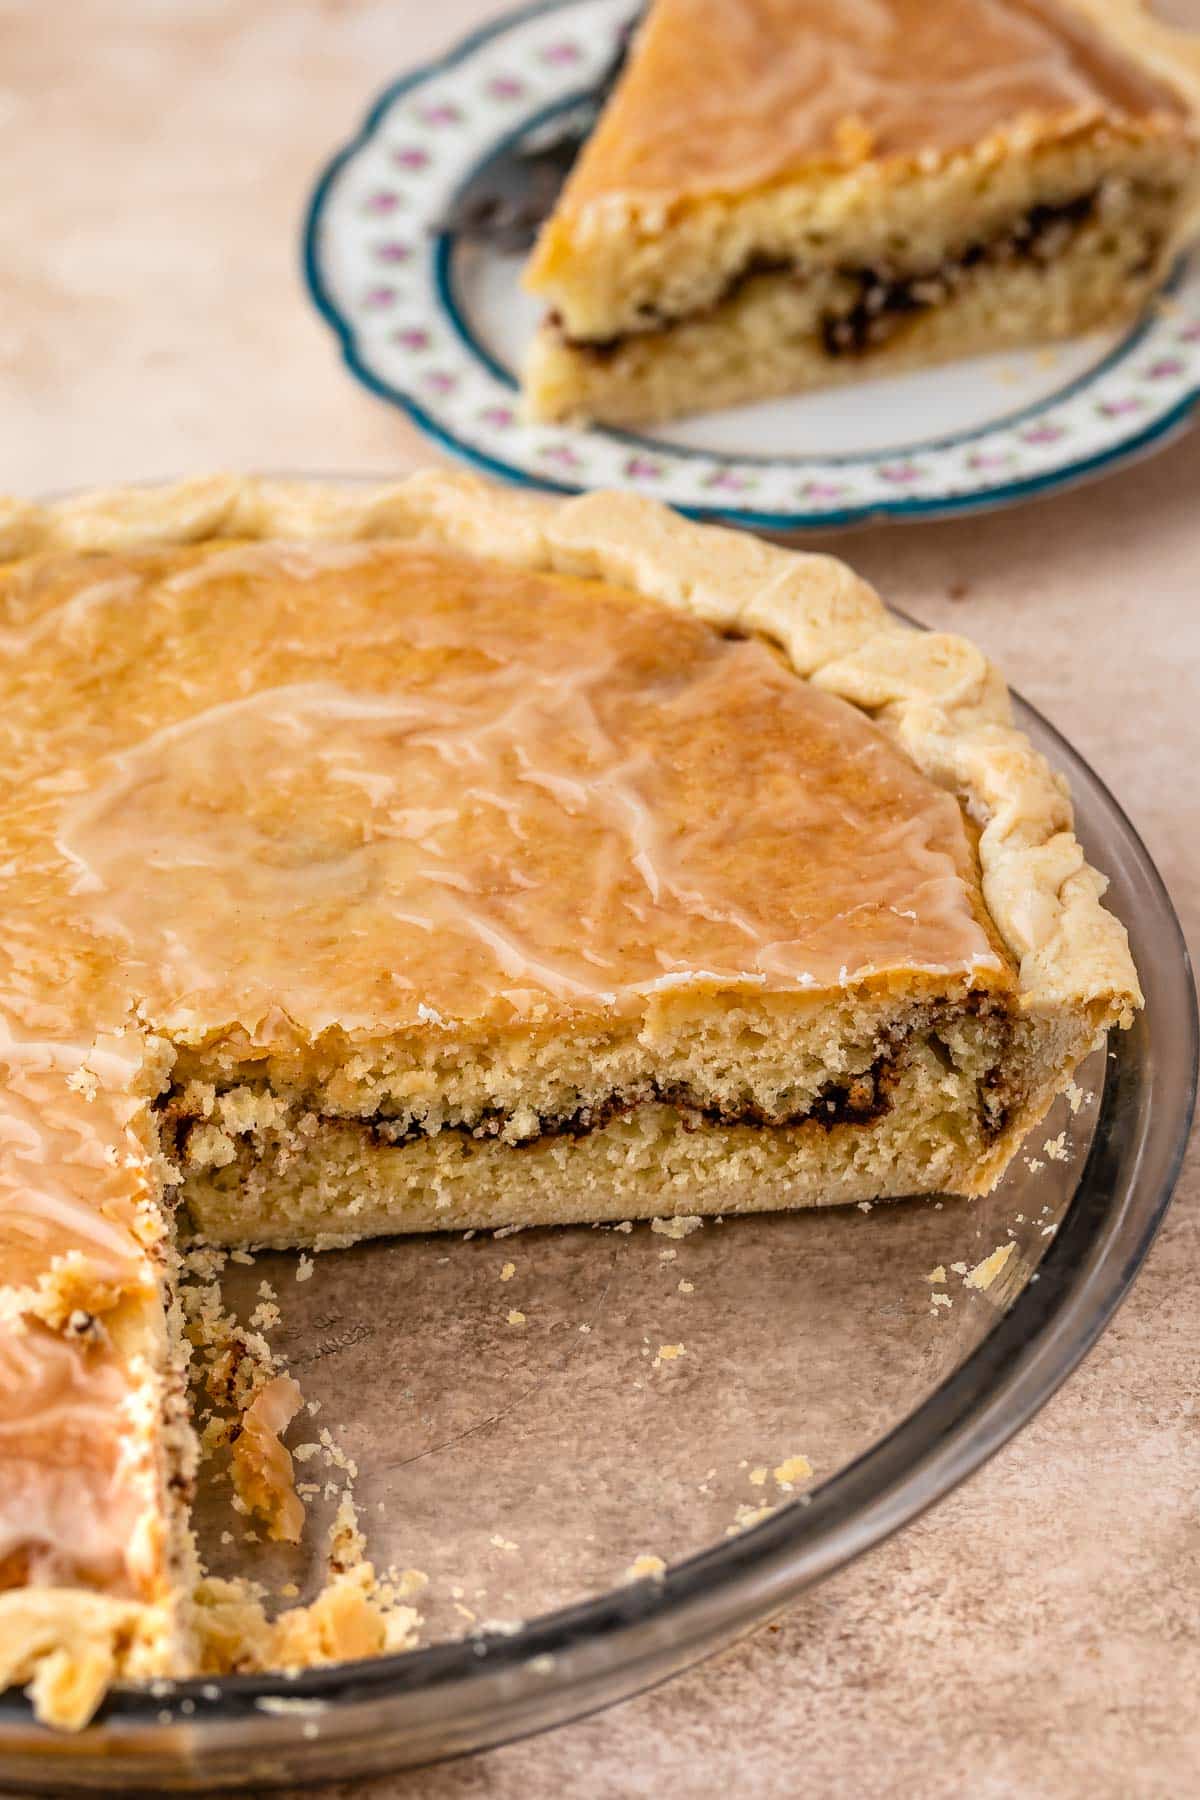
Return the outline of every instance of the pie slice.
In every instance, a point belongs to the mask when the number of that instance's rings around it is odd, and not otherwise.
[[[343,1245],[370,1234],[751,1211],[990,1187],[1098,1036],[1141,1004],[1123,929],[1099,904],[1105,881],[1084,862],[1064,785],[1013,726],[1004,683],[968,641],[898,626],[844,564],[687,521],[629,494],[558,501],[495,492],[469,478],[429,473],[375,494],[223,479],[0,511],[0,1272],[0,1681],[29,1682],[45,1719],[82,1724],[112,1677],[212,1667],[186,1514],[192,1464],[178,1262],[186,1245]],[[277,1441],[300,1397],[279,1375],[246,1393],[234,1485],[286,1534],[295,1514]],[[223,1613],[226,1666],[380,1646],[383,1632],[345,1594],[312,1629],[290,1614],[282,1636],[246,1649]]]
[[[819,0],[654,0],[624,74],[540,238],[525,278],[547,309],[524,372],[527,408],[533,417],[636,424],[999,348],[1052,340],[1133,317],[1164,277],[1195,212],[1200,158],[1200,39],[1167,29],[1131,0],[879,0],[859,6]]]

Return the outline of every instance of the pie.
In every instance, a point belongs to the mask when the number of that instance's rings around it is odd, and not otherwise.
[[[339,1246],[371,1234],[743,1212],[991,1186],[1097,1038],[1141,1004],[1125,936],[1075,838],[1066,787],[1014,726],[1003,681],[969,641],[899,626],[843,563],[690,522],[629,493],[556,500],[494,491],[468,477],[429,472],[375,493],[223,478],[0,510],[0,1271],[0,1683],[28,1682],[42,1718],[84,1723],[111,1679],[378,1649],[387,1635],[354,1573],[247,1647],[231,1614],[198,1616],[187,1504],[196,1452],[186,1406],[186,1361],[198,1335],[180,1309],[180,1265],[189,1245]],[[245,1379],[233,1447],[236,1492],[281,1536],[296,1535],[282,1434],[299,1401],[294,1382]]]
[[[1200,39],[1167,29],[1132,0],[877,0],[867,5],[829,5],[826,0],[654,0],[623,75],[539,239],[525,280],[547,309],[524,371],[527,409],[533,417],[631,425],[995,349],[1052,340],[1133,317],[1162,280],[1195,214],[1200,157]]]

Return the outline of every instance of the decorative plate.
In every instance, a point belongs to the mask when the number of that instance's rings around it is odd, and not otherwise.
[[[842,524],[873,517],[947,514],[1006,504],[1091,475],[1159,445],[1185,426],[1200,397],[1200,254],[1184,264],[1144,319],[1126,334],[1095,334],[1052,349],[996,354],[924,371],[702,416],[641,432],[524,424],[518,416],[516,372],[538,308],[518,285],[523,257],[483,249],[439,228],[466,183],[516,137],[578,105],[607,67],[635,0],[544,0],[484,27],[440,60],[391,85],[320,177],[304,225],[304,270],[313,300],[337,334],[349,369],[373,392],[401,407],[444,448],[501,477],[564,491],[600,486],[635,487],[689,511],[779,530]]]

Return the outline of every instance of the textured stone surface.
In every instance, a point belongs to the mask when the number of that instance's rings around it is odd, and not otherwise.
[[[1195,1792],[1200,1755],[1198,1445],[1195,1322],[1200,1291],[1200,1169],[1193,1154],[1171,1216],[1130,1301],[1081,1372],[1012,1446],[936,1512],[796,1606],[782,1622],[656,1693],[533,1742],[369,1789],[383,1796],[716,1795],[947,1796],[1133,1800]],[[431,457],[404,420],[349,382],[296,277],[296,224],[313,172],[384,80],[488,12],[477,0],[182,0],[168,7],[150,0],[0,3],[5,298],[0,318],[0,486],[25,492],[216,466],[394,472]],[[1200,675],[1200,435],[1124,473],[1046,502],[972,521],[873,530],[828,540],[898,603],[928,622],[968,629],[1107,779],[1148,840],[1195,944],[1200,936],[1200,833],[1195,696]],[[1171,13],[1200,24],[1200,0],[1172,0]]]

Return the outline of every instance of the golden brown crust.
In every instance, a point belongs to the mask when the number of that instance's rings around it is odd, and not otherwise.
[[[10,1685],[28,1684],[36,1715],[44,1722],[72,1731],[87,1724],[109,1684],[116,1678],[173,1673],[168,1610],[70,1588],[28,1587],[0,1594],[0,1692]]]
[[[118,549],[220,538],[421,538],[522,568],[604,578],[721,627],[748,629],[778,642],[799,674],[866,711],[892,731],[920,769],[956,793],[979,825],[984,894],[1000,935],[1020,964],[1020,1003],[1030,1010],[1070,1002],[1093,1010],[1099,1030],[1142,1001],[1123,928],[1099,903],[1105,880],[1087,866],[1074,833],[1066,786],[1013,723],[1002,676],[968,639],[894,625],[875,592],[835,557],[783,549],[747,534],[691,522],[652,501],[628,493],[600,492],[562,501],[499,490],[467,475],[429,470],[391,486],[353,489],[221,475],[163,487],[91,493],[41,507],[18,503],[0,506],[0,552],[12,558],[51,548]]]
[[[1195,101],[1175,64],[1186,35],[1154,21],[1131,0],[936,0],[885,0],[881,7],[831,9],[815,0],[657,0],[639,33],[630,62],[559,203],[559,216],[573,219],[620,199],[668,204],[709,195],[746,193],[814,169],[928,167],[989,141],[1024,151],[1101,129],[1153,135],[1180,129]]]

